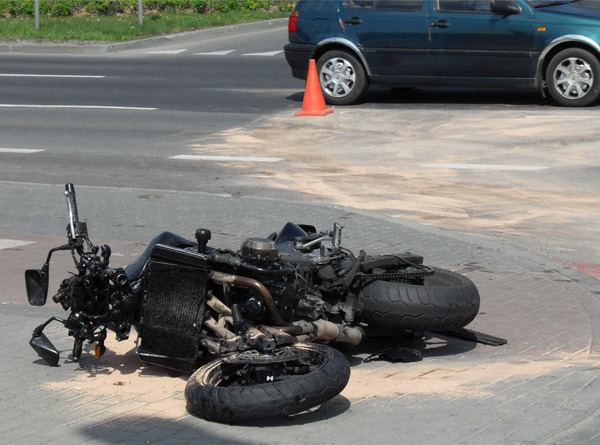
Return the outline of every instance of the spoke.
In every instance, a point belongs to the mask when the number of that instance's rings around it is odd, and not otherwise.
[[[333,77],[334,73],[331,69],[330,66],[326,65],[322,67],[322,73],[326,75],[329,78]]]
[[[346,71],[342,73],[343,80],[354,81],[355,77],[353,72],[350,72]]]
[[[564,77],[568,77],[568,75],[571,71],[570,69],[563,65],[559,65],[557,68],[557,73],[559,73],[561,78]]]
[[[343,95],[347,95],[350,91],[351,89],[344,83],[340,83],[338,85],[339,87],[343,92],[342,96]]]
[[[568,79],[562,78],[556,80],[556,84],[561,90],[565,90],[569,84]]]
[[[344,73],[347,71],[353,72],[352,71],[352,66],[345,60],[344,60],[341,68],[339,71],[340,73]]]

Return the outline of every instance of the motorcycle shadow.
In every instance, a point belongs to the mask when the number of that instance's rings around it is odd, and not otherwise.
[[[409,336],[403,335],[380,337],[363,337],[363,341],[359,345],[344,351],[351,367],[358,366],[368,361],[374,360],[392,362],[411,362],[452,355],[459,355],[472,350],[476,347],[476,343],[446,336],[440,333],[426,333],[419,336]],[[395,351],[390,352],[391,348]]]
[[[260,427],[276,427],[299,426],[305,425],[330,419],[339,416],[348,410],[351,406],[351,401],[342,395],[339,395],[310,410],[289,416],[274,419],[256,420],[245,423],[234,423],[236,427],[244,428],[245,427],[253,428]],[[191,416],[198,417],[194,414],[188,411]]]
[[[117,345],[115,350],[109,348],[103,356],[97,359],[94,355],[93,346],[88,346],[92,351],[85,351],[82,355],[79,361],[73,361],[71,356],[65,360],[65,364],[72,363],[78,365],[78,370],[90,378],[101,377],[125,377],[129,376],[136,377],[140,376],[161,378],[162,377],[180,378],[181,382],[185,382],[190,375],[184,372],[163,368],[157,366],[147,365],[140,361],[135,348],[135,343],[126,341]]]

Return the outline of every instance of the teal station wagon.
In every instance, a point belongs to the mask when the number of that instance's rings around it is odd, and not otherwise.
[[[289,19],[289,43],[285,47],[285,55],[295,78],[307,79],[309,59],[316,59],[317,71],[326,102],[339,105],[355,103],[363,98],[370,85],[392,87],[445,86],[514,88],[538,89],[559,104],[566,106],[586,106],[597,102],[600,92],[600,0],[300,0]]]

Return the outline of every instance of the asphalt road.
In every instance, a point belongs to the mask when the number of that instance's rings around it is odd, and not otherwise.
[[[268,26],[227,33],[214,31],[168,41],[152,41],[99,55],[0,53],[0,181],[41,184],[74,184],[118,188],[205,192],[233,197],[250,196],[345,205],[448,229],[500,239],[562,261],[592,265],[600,263],[596,222],[600,214],[594,194],[597,189],[597,107],[582,110],[562,109],[547,103],[538,92],[454,89],[371,90],[364,104],[339,108],[325,119],[295,118],[293,113],[301,107],[304,84],[291,76],[282,51],[287,38],[284,20]],[[452,164],[452,169],[428,169],[429,164]],[[224,161],[214,156],[237,156],[243,159]],[[213,156],[208,159],[180,158],[190,156]],[[277,161],[265,164],[264,157]]]
[[[258,192],[258,188],[250,183],[245,190],[236,173],[213,163],[193,163],[169,160],[173,156],[194,153],[195,149],[213,140],[215,134],[233,128],[249,126],[283,110],[296,110],[301,104],[303,84],[290,76],[282,51],[287,36],[284,28],[280,25],[245,35],[206,36],[199,40],[178,43],[174,49],[170,46],[99,55],[0,54],[0,149],[43,150],[34,155],[0,151],[0,180],[33,182],[41,184],[71,182],[84,185],[108,185],[119,187],[147,187],[235,194]]]

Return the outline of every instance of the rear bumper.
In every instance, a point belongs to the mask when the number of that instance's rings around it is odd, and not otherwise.
[[[317,48],[317,45],[300,43],[290,43],[284,46],[284,51],[287,62],[291,68],[293,77],[304,80],[308,77],[308,68],[310,59],[313,58]]]

